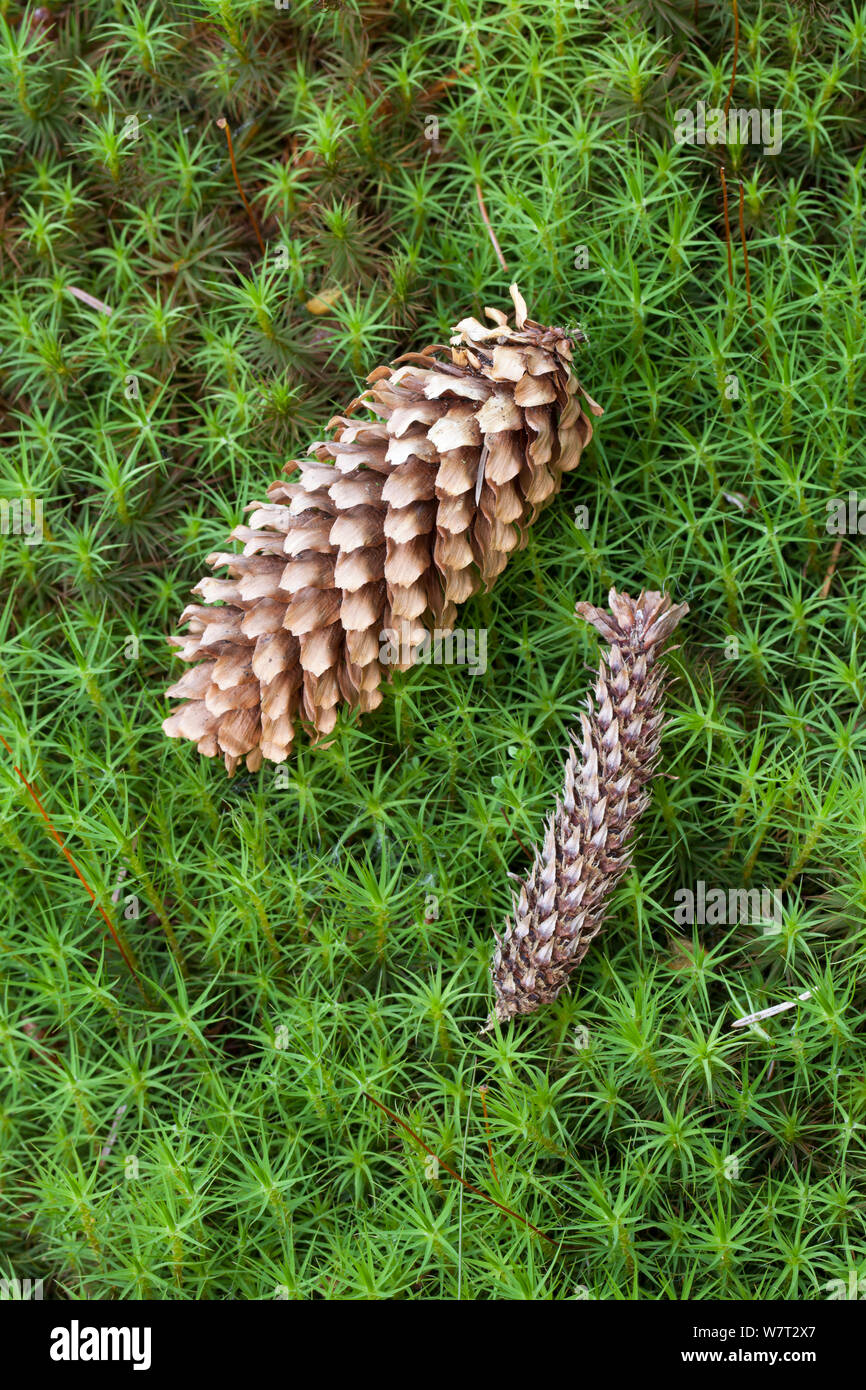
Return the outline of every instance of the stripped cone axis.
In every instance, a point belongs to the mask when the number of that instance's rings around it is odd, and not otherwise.
[[[612,891],[630,864],[631,835],[650,799],[648,785],[657,771],[664,720],[665,673],[656,663],[662,647],[688,609],[687,604],[672,605],[669,597],[658,592],[642,592],[636,600],[610,589],[610,613],[582,602],[575,609],[610,645],[600,658],[594,693],[588,696],[588,713],[581,716],[581,735],[574,734],[565,764],[564,790],[546,826],[543,843],[513,904],[513,914],[495,948],[491,972],[495,991],[494,1010],[483,1031],[555,1000],[601,928]]]

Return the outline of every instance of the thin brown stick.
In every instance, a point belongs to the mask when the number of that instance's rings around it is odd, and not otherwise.
[[[503,804],[500,809],[508,827],[524,854],[531,857],[532,852],[523,842],[516,829],[511,823],[508,816],[508,812],[509,808]]]
[[[826,599],[829,594],[833,578],[840,555],[844,538],[840,535],[835,541],[829,564],[820,593],[821,599]]]
[[[739,226],[743,253],[747,299],[749,316],[753,319],[753,315],[750,285],[750,272],[746,238],[744,215],[744,191],[742,182],[739,182]]]
[[[124,948],[110,919],[77,865],[73,857],[51,821],[34,788],[14,761],[14,753],[4,737],[0,734],[0,741],[13,759],[15,770],[34,802],[40,814],[46,823],[50,832],[107,925],[109,932],[131,973],[138,979],[137,971]]]
[[[216,123],[218,127],[225,130],[230,160],[235,182],[251,222],[262,253],[265,254],[265,247],[255,217],[244,193],[239,177],[236,165],[230,129],[228,123],[225,118],[219,118]]]
[[[481,1098],[488,1151],[490,1167],[494,1180],[498,1186],[499,1182],[492,1149],[491,1134],[486,1103],[486,1098],[488,1087],[485,1085],[479,1088],[479,1093]]]
[[[481,188],[480,183],[476,183],[476,194],[480,210],[492,244],[501,266],[504,272],[508,274],[508,268],[497,239],[489,218],[484,201]]]
[[[726,123],[733,92],[737,68],[739,40],[739,22],[738,15],[737,0],[732,0],[734,23],[734,31],[733,64],[730,85],[727,98],[724,109]]]
[[[404,1130],[455,1179],[469,1192],[480,1197],[500,1210],[516,1219],[552,1246],[559,1244],[545,1233],[535,1226],[519,1213],[499,1202],[471,1184],[441,1159],[411,1128],[408,1124],[381,1102],[365,1092],[361,1092],[365,1098],[375,1105]]]
[[[732,287],[734,283],[733,274],[733,260],[728,205],[727,189],[724,169],[720,164],[719,169],[722,188],[724,217],[729,280]]]

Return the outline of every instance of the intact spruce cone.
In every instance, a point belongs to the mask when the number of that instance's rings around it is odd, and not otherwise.
[[[250,524],[238,526],[230,537],[243,543],[243,553],[220,552],[207,557],[212,568],[227,568],[229,578],[203,578],[194,590],[204,602],[190,604],[180,616],[188,635],[171,639],[191,666],[167,694],[185,701],[162,724],[166,735],[193,739],[204,756],[223,755],[230,775],[242,757],[251,771],[265,758],[281,763],[290,752],[298,721],[307,725],[313,741],[333,731],[340,704],[366,711],[378,707],[386,667],[411,667],[431,626],[447,633],[453,625],[457,605],[498,577],[512,551],[523,546],[538,510],[558,491],[562,474],[575,468],[593,430],[578,398],[583,396],[592,414],[602,414],[571,371],[572,344],[561,329],[532,322],[514,285],[515,326],[498,310],[486,309],[492,327],[468,317],[457,324],[449,349],[437,344],[370,373],[367,390],[329,424],[333,437],[310,446],[311,459],[290,462],[284,472],[300,471],[299,480],[271,483],[267,502],[250,503]],[[361,407],[376,419],[350,418]]]
[[[497,1000],[487,1027],[533,1011],[556,999],[602,925],[610,895],[631,861],[630,839],[636,822],[650,801],[648,785],[657,768],[664,717],[665,675],[655,662],[663,645],[688,610],[687,604],[672,606],[668,595],[643,591],[637,600],[610,589],[610,613],[580,602],[575,610],[611,644],[600,660],[594,695],[587,696],[589,715],[581,715],[582,737],[573,736],[566,762],[563,794],[547,824],[543,843],[513,905],[513,914],[495,948],[491,970]]]

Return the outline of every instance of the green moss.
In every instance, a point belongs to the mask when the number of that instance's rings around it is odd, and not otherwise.
[[[780,151],[675,143],[676,111],[724,103],[731,75],[732,17],[727,4],[642,0],[615,10],[556,4],[235,2],[23,6],[0,0],[0,142],[5,200],[0,235],[3,437],[0,501],[43,503],[42,537],[0,535],[0,729],[100,901],[109,906],[142,974],[140,989],[0,747],[3,835],[0,1162],[0,1270],[48,1280],[61,1297],[444,1298],[474,1298],[824,1298],[829,1280],[847,1281],[863,1247],[864,813],[864,565],[859,533],[827,534],[827,503],[862,486],[865,13],[789,3],[744,7],[732,107],[783,111]],[[375,716],[341,721],[334,745],[233,780],[159,732],[172,660],[165,639],[205,561],[289,456],[305,448],[378,362],[442,337],[457,317],[507,302],[508,277],[517,279],[536,318],[584,328],[580,376],[605,409],[592,448],[491,593],[468,604],[460,623],[490,630],[487,674],[432,664],[400,677]],[[592,644],[571,613],[576,598],[600,600],[610,585],[666,584],[692,607],[682,632],[663,780],[642,825],[634,866],[569,995],[526,1025],[479,1041],[491,940],[557,788],[562,744],[582,705]],[[782,928],[677,924],[674,891],[697,883],[782,889]],[[555,1248],[477,1197],[458,1215],[458,1184],[366,1096],[391,1108],[442,1158],[473,1183],[563,1244]],[[731,1019],[812,990],[812,999],[749,1030],[729,1031]],[[477,182],[510,270],[503,275],[478,213]],[[220,117],[229,121],[238,173],[266,250],[238,196]],[[734,281],[730,284],[718,164],[724,160]],[[738,178],[742,178],[751,310],[741,238]],[[497,1176],[488,1163],[482,1082]],[[304,307],[333,290],[330,313]]]

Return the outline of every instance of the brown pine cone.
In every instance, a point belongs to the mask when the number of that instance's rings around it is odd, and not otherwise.
[[[571,371],[572,345],[562,330],[528,320],[524,301],[514,285],[515,326],[498,310],[485,309],[493,327],[468,317],[457,324],[450,347],[434,345],[369,374],[369,388],[329,424],[334,436],[310,446],[311,459],[290,462],[284,471],[300,478],[270,484],[267,502],[251,503],[252,516],[230,536],[244,544],[242,554],[220,552],[207,557],[212,568],[227,567],[229,578],[203,578],[193,591],[202,599],[181,613],[188,634],[170,639],[191,666],[167,694],[185,701],[162,724],[166,735],[193,739],[204,756],[223,755],[230,775],[244,755],[249,769],[288,757],[299,721],[307,724],[313,741],[333,731],[340,705],[367,711],[379,706],[383,674],[412,665],[429,629],[451,630],[459,603],[501,574],[512,551],[523,546],[536,513],[559,489],[562,474],[575,468],[593,430],[578,398],[596,415],[602,414]],[[351,418],[361,408],[376,419]]]
[[[643,591],[636,600],[610,589],[610,613],[580,602],[576,609],[611,645],[601,657],[594,695],[588,696],[589,715],[581,715],[582,739],[573,736],[566,762],[563,794],[547,824],[543,844],[513,904],[513,914],[495,948],[491,971],[496,995],[495,1009],[486,1027],[535,1010],[556,998],[602,926],[610,895],[631,861],[630,839],[637,820],[650,801],[648,786],[657,769],[664,716],[665,674],[655,661],[668,637],[688,610],[687,604],[672,606],[668,595]]]

